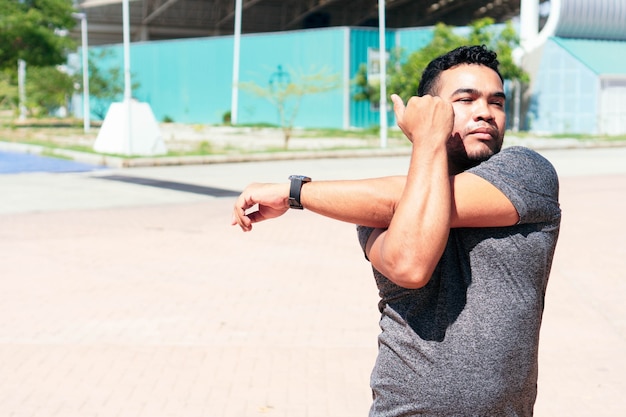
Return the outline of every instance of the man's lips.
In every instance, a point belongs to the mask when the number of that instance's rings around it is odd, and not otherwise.
[[[471,130],[468,135],[472,135],[482,139],[487,140],[495,139],[496,135],[496,133],[494,129],[485,127],[484,128],[480,128]]]

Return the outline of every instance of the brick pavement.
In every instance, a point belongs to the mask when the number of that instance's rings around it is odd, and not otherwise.
[[[369,397],[367,378],[375,356],[377,319],[374,286],[366,263],[362,261],[352,225],[339,225],[308,213],[299,213],[245,235],[228,225],[232,198],[199,203],[100,210],[60,211],[0,216],[1,292],[4,300],[0,305],[0,415],[14,416],[216,416],[337,416],[366,415]]]
[[[68,201],[65,210],[59,203],[39,212],[10,212],[0,215],[0,338],[0,415],[20,417],[164,417],[168,416],[239,417],[256,416],[305,417],[365,417],[370,401],[368,378],[376,353],[377,320],[376,291],[370,271],[358,248],[353,226],[322,218],[308,212],[295,212],[244,234],[228,225],[233,198],[194,197],[187,201],[174,191],[145,190],[134,184],[105,184],[107,200],[115,191],[145,193],[147,203],[122,206]],[[541,365],[537,417],[621,416],[626,406],[626,363],[625,248],[626,174],[562,177],[563,228],[549,287],[540,350]],[[36,176],[40,181],[55,181],[95,200],[93,185],[81,177],[56,176],[51,180]],[[65,200],[73,193],[62,189]]]

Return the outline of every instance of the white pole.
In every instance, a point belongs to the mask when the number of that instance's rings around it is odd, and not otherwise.
[[[386,67],[386,53],[385,22],[385,0],[379,0],[378,4],[379,6],[379,51],[380,73],[380,144],[381,148],[387,148],[387,130],[388,126],[387,117]]]
[[[81,22],[82,54],[83,78],[83,107],[84,131],[87,132],[90,130],[90,112],[89,79],[88,56],[88,36],[87,19],[84,13]]]
[[[123,39],[124,61],[124,103],[127,115],[126,125],[127,145],[127,154],[132,155],[131,120],[131,99],[132,95],[131,90],[130,54],[130,45],[129,0],[123,0]]]
[[[530,42],[534,41],[538,34],[539,14],[538,5],[540,0],[522,0],[520,7],[520,39],[522,46],[526,46]]]
[[[26,64],[24,60],[20,59],[18,61],[18,82],[19,104],[19,112],[20,110],[19,119],[22,121],[26,119],[26,111],[27,111],[25,102],[26,100],[25,86],[26,78]]]
[[[90,128],[90,114],[89,91],[88,53],[88,38],[87,19],[85,13],[73,13],[73,17],[81,20],[81,38],[82,60],[83,97],[83,116],[84,132],[89,132]]]
[[[241,20],[242,18],[242,0],[235,0],[235,18],[234,37],[233,60],[232,92],[231,103],[231,125],[237,125],[238,109],[238,89],[239,77],[240,55]]]
[[[514,90],[514,117],[512,130],[516,133],[520,131],[521,107],[521,83],[518,79],[513,82]]]

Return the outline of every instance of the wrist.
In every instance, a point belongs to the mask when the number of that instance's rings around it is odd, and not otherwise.
[[[311,178],[306,176],[298,175],[291,175],[289,178],[290,182],[290,186],[288,200],[288,207],[294,209],[298,209],[302,210],[304,208],[301,202],[301,191],[304,184],[310,182]]]

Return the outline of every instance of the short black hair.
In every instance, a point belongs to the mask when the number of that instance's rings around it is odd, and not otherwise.
[[[498,69],[499,64],[496,53],[486,48],[486,45],[462,46],[436,58],[429,63],[422,74],[417,93],[418,96],[423,96],[427,94],[434,95],[437,87],[437,83],[441,73],[444,71],[462,64],[474,64],[483,65],[495,71],[503,82],[503,78]]]

